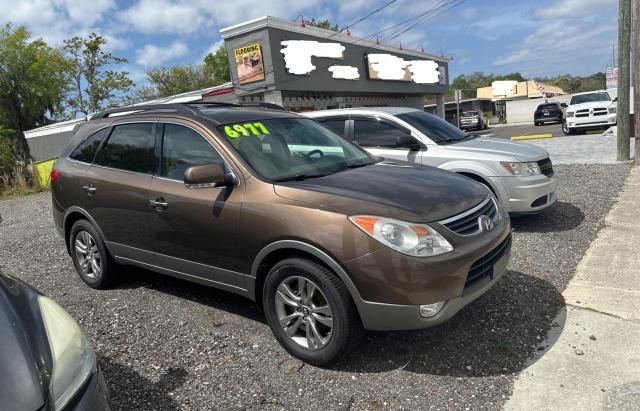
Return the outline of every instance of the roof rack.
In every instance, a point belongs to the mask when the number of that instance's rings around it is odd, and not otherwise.
[[[153,104],[133,106],[121,107],[109,109],[91,115],[91,119],[96,119],[107,118],[115,114],[124,113],[135,113],[151,111],[175,111],[184,114],[193,115],[198,113],[184,104],[176,103],[171,103],[169,104]]]
[[[256,107],[281,111],[286,111],[285,108],[274,103],[267,103],[263,102],[257,103],[244,103],[240,104],[236,103],[192,101],[193,102],[158,104],[143,104],[135,106],[120,107],[105,110],[92,115],[90,119],[103,119],[117,114],[149,112],[149,111],[174,112],[193,116],[201,114],[197,107],[200,106],[223,107]]]
[[[239,103],[217,102],[190,101],[192,102],[186,102],[181,104],[194,105],[196,106],[201,105],[221,106],[236,107],[251,107],[262,108],[281,111],[287,111],[285,108],[275,103],[266,102],[248,103]]]

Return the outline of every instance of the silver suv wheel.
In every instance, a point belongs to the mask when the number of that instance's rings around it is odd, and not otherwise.
[[[102,267],[101,263],[102,259],[97,245],[91,234],[86,231],[80,231],[76,236],[75,244],[74,244],[77,261],[84,275],[85,275],[89,278],[94,279],[98,278],[102,272]]]
[[[309,279],[298,276],[290,276],[281,281],[277,288],[275,299],[275,309],[280,324],[286,335],[299,345],[308,349],[317,350],[325,346],[332,338],[333,322],[332,311],[327,299],[318,286]]]

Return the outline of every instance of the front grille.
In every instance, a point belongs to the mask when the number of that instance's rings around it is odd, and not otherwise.
[[[479,217],[485,215],[492,219],[495,223],[497,215],[497,209],[495,201],[492,197],[489,197],[477,206],[458,215],[439,222],[452,231],[460,235],[471,235],[480,233],[482,229],[479,222]]]
[[[581,117],[600,116],[608,114],[608,108],[604,108],[600,107],[602,108],[586,109],[578,110],[575,115],[577,117]]]
[[[548,177],[553,177],[554,173],[552,165],[550,158],[546,158],[537,162],[539,166],[542,173],[543,174]]]
[[[511,233],[509,236],[490,252],[473,263],[468,273],[464,288],[463,294],[470,292],[480,286],[480,285],[493,279],[494,275],[494,265],[506,254],[510,252],[511,246]]]

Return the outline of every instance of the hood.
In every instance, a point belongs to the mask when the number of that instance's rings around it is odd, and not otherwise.
[[[45,401],[42,378],[40,368],[47,362],[43,357],[43,353],[37,348],[38,335],[45,332],[42,323],[38,324],[35,318],[39,316],[35,311],[33,304],[37,304],[37,294],[19,282],[0,273],[0,339],[0,370],[4,370],[0,387],[0,402],[5,409],[37,410],[43,407]]]
[[[570,105],[567,109],[571,111],[574,111],[584,109],[597,108],[614,106],[617,104],[611,101],[602,100],[604,101],[589,102],[578,104]]]
[[[548,152],[542,148],[528,143],[514,142],[504,139],[479,137],[479,138],[443,146],[448,150],[470,153],[474,153],[480,155],[492,155],[499,158],[499,161],[509,161],[514,158],[518,161],[537,161],[549,157]]]
[[[431,222],[447,218],[467,210],[481,202],[489,193],[485,187],[465,177],[446,171],[431,167],[396,161],[384,161],[369,166],[348,170],[318,178],[280,183],[274,186],[276,194],[282,197],[307,203],[318,207],[334,209],[350,215],[371,215],[387,217],[413,222]]]

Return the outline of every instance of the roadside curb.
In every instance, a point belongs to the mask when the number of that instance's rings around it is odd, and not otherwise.
[[[551,134],[538,134],[536,135],[530,135],[512,136],[511,139],[513,141],[523,140],[536,139],[542,139],[551,138],[554,136]]]

